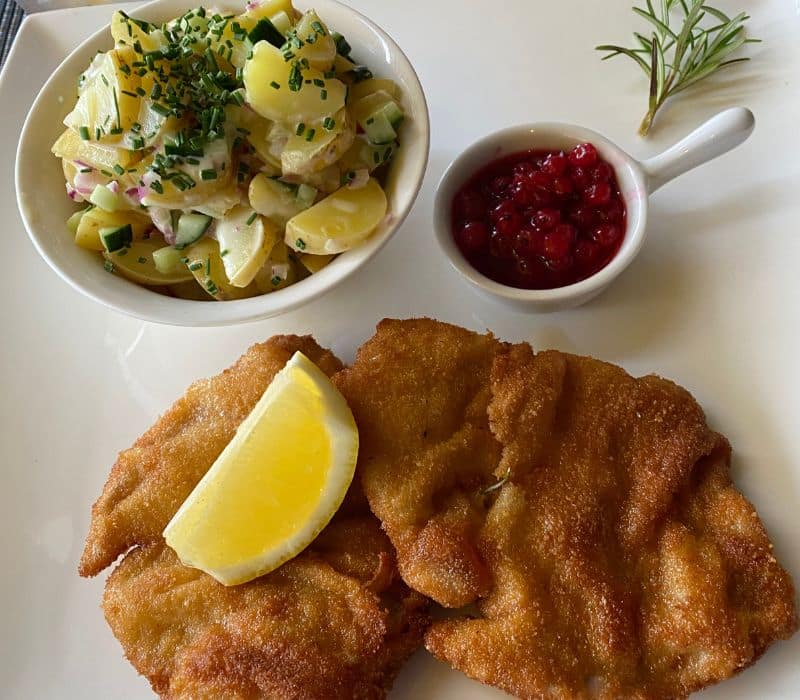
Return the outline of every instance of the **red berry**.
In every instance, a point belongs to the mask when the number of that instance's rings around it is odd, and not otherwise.
[[[579,240],[574,249],[574,257],[576,264],[584,268],[589,268],[595,264],[601,252],[600,247],[594,242],[586,240]]]
[[[554,195],[546,190],[536,188],[532,190],[530,197],[531,201],[531,206],[537,209],[553,206],[555,200]]]
[[[547,258],[546,263],[549,268],[555,271],[567,271],[572,265],[573,260],[571,255],[568,253],[561,258]]]
[[[597,161],[598,155],[596,148],[590,143],[584,143],[576,146],[571,150],[568,156],[570,163],[576,166],[586,167],[591,166]]]
[[[526,178],[530,176],[536,169],[535,165],[529,161],[524,161],[515,165],[513,169],[514,174]]]
[[[495,232],[490,239],[490,253],[493,257],[502,259],[510,257],[512,251],[510,239]]]
[[[591,238],[599,244],[605,247],[613,246],[618,240],[621,234],[620,228],[613,224],[601,224],[594,229],[591,234]]]
[[[522,219],[520,215],[516,213],[502,217],[495,223],[495,233],[504,237],[511,237],[516,235],[519,231],[522,225]]]
[[[604,161],[599,161],[591,170],[591,179],[596,182],[600,182],[601,181],[606,182],[610,181],[613,175],[613,171],[610,165]]]
[[[574,188],[572,180],[567,177],[557,177],[553,182],[553,191],[557,194],[562,196],[570,194]]]
[[[480,193],[473,190],[468,190],[459,194],[455,204],[456,217],[464,221],[470,221],[479,220],[484,216],[486,209],[486,198]]]
[[[546,190],[551,188],[554,179],[549,175],[542,171],[537,171],[530,176],[529,181],[535,187]]]
[[[465,251],[471,253],[476,253],[485,249],[489,241],[489,231],[485,224],[473,221],[465,225],[460,232],[460,238],[461,244]]]
[[[488,185],[488,193],[497,198],[505,196],[512,182],[512,178],[507,176],[498,176],[493,178]]]
[[[551,208],[545,208],[536,211],[531,218],[531,223],[537,227],[544,230],[550,229],[560,222],[561,216],[559,210]]]
[[[561,176],[566,172],[568,165],[568,161],[566,156],[562,151],[561,151],[548,155],[542,163],[541,170],[548,175],[555,177]]]
[[[575,205],[570,211],[569,218],[574,224],[582,228],[586,228],[591,226],[595,223],[596,217],[595,211],[584,205]]]
[[[586,188],[583,198],[586,203],[592,206],[602,206],[606,204],[610,201],[612,192],[610,184],[606,182],[598,182]]]
[[[589,171],[585,168],[578,166],[571,169],[571,177],[573,182],[577,188],[582,189],[586,188],[591,182],[591,176]]]
[[[613,198],[601,213],[601,220],[605,222],[615,223],[619,223],[622,221],[624,213],[624,207],[621,201],[617,198]]]
[[[536,232],[526,228],[524,228],[517,233],[513,248],[515,255],[524,257],[529,256],[535,252]]]
[[[520,207],[529,207],[533,200],[531,186],[526,182],[516,182],[511,189],[511,197],[515,204]]]
[[[511,200],[503,200],[493,208],[490,215],[492,220],[496,221],[503,217],[512,215],[517,213],[517,208]]]
[[[568,224],[560,224],[551,231],[545,234],[543,244],[543,250],[545,258],[549,261],[563,258],[569,255],[574,237],[574,228]]]

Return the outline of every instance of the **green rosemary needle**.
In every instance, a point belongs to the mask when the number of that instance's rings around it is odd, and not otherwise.
[[[638,32],[633,33],[637,43],[633,49],[609,44],[597,46],[597,50],[606,52],[603,61],[621,54],[633,59],[650,79],[648,110],[639,128],[639,134],[644,137],[649,133],[657,112],[669,98],[721,69],[749,60],[748,57],[730,58],[744,44],[760,41],[746,37],[744,26],[750,16],[743,12],[731,18],[723,12],[706,4],[701,0],[660,0],[658,13],[650,0],[646,0],[646,7],[634,7],[633,11],[651,24],[655,30],[649,38]]]

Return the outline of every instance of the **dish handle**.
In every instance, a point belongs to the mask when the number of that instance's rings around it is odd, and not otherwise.
[[[742,144],[751,134],[755,126],[755,117],[749,109],[742,107],[734,107],[718,113],[687,136],[660,154],[642,162],[641,167],[645,174],[648,192],[652,193],[668,182],[684,173],[717,157]]]

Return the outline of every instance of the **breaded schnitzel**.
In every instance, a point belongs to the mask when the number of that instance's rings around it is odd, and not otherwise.
[[[132,664],[163,698],[194,700],[201,698],[383,699],[403,661],[420,645],[428,620],[425,599],[405,586],[396,574],[394,551],[369,510],[357,483],[352,486],[344,505],[311,547],[270,574],[244,585],[226,588],[202,572],[182,565],[160,536],[166,524],[218,456],[278,372],[296,351],[301,351],[330,376],[342,367],[339,361],[311,339],[283,335],[251,348],[234,366],[212,379],[197,382],[129,449],[120,455],[92,512],[92,523],[80,567],[81,575],[95,575],[130,549],[107,582],[103,605],[106,618]]]
[[[776,560],[758,514],[730,482],[728,442],[707,427],[702,410],[685,390],[659,377],[632,378],[617,366],[553,351],[535,354],[527,344],[511,346],[433,320],[382,321],[375,336],[360,349],[355,364],[335,377],[359,424],[362,447],[358,465],[369,502],[398,551],[399,568],[407,583],[447,606],[477,602],[479,618],[464,615],[434,623],[425,638],[428,650],[470,676],[522,698],[674,699],[729,677],[755,661],[773,641],[789,637],[797,627],[792,581]]]

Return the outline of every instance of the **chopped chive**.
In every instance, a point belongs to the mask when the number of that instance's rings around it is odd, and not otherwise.
[[[312,128],[311,130],[310,128],[306,134],[305,141],[310,142],[314,139],[316,132],[316,130]]]
[[[313,79],[313,84],[318,87],[323,87],[325,86],[325,82],[323,80],[319,79]]]
[[[143,97],[146,95],[146,91],[142,88],[139,86],[137,86],[136,91],[137,95],[141,96],[139,97]]]
[[[275,81],[271,81],[270,86],[275,89],[277,90],[280,89],[280,85],[276,82]]]
[[[225,257],[229,252],[229,250],[227,249],[223,249],[220,253],[220,257]]]
[[[254,211],[252,215],[247,219],[246,224],[249,226],[253,224],[257,218],[259,213],[255,212]]]
[[[114,269],[113,263],[109,260],[105,260],[104,263],[104,268],[106,272],[112,273]]]
[[[195,261],[188,265],[190,271],[198,271],[203,268],[203,263],[200,261]]]
[[[281,277],[276,275],[271,279],[271,283],[273,286],[277,286],[282,281]]]
[[[121,118],[120,114],[118,97],[117,95],[116,88],[113,88],[113,94],[115,107],[117,122],[117,127],[121,129]]]
[[[303,239],[298,238],[295,243],[295,246],[300,250],[305,250],[306,246],[305,241],[304,243]]]
[[[147,262],[147,260],[145,257],[141,257],[141,255],[138,259],[138,263],[143,264]]]
[[[207,257],[205,266],[206,270],[206,276],[209,277],[211,273],[211,256]]]
[[[201,171],[201,179],[205,181],[217,179],[217,174],[216,170],[212,168],[213,169],[205,169]]]
[[[164,117],[169,116],[171,109],[160,103],[155,102],[150,105],[150,109],[154,111],[158,114]]]
[[[305,130],[305,124],[301,122],[297,125],[296,134],[297,136],[301,136]]]
[[[79,133],[82,140],[88,140],[90,139],[90,135],[89,130],[87,126],[81,126],[79,129]]]
[[[119,164],[115,164],[113,167],[114,172],[118,175],[122,175],[125,173],[125,169]]]
[[[164,191],[163,186],[161,182],[157,180],[155,180],[150,184],[150,188],[152,189],[159,194],[163,194]]]
[[[327,100],[328,96],[328,92],[326,89],[322,89],[320,92],[320,97],[322,101]]]
[[[334,119],[330,117],[326,117],[323,122],[323,126],[325,129],[329,131],[334,129],[336,124],[335,120]]]
[[[155,82],[151,91],[150,96],[151,100],[155,100],[159,99],[162,93],[162,88],[160,82]]]

